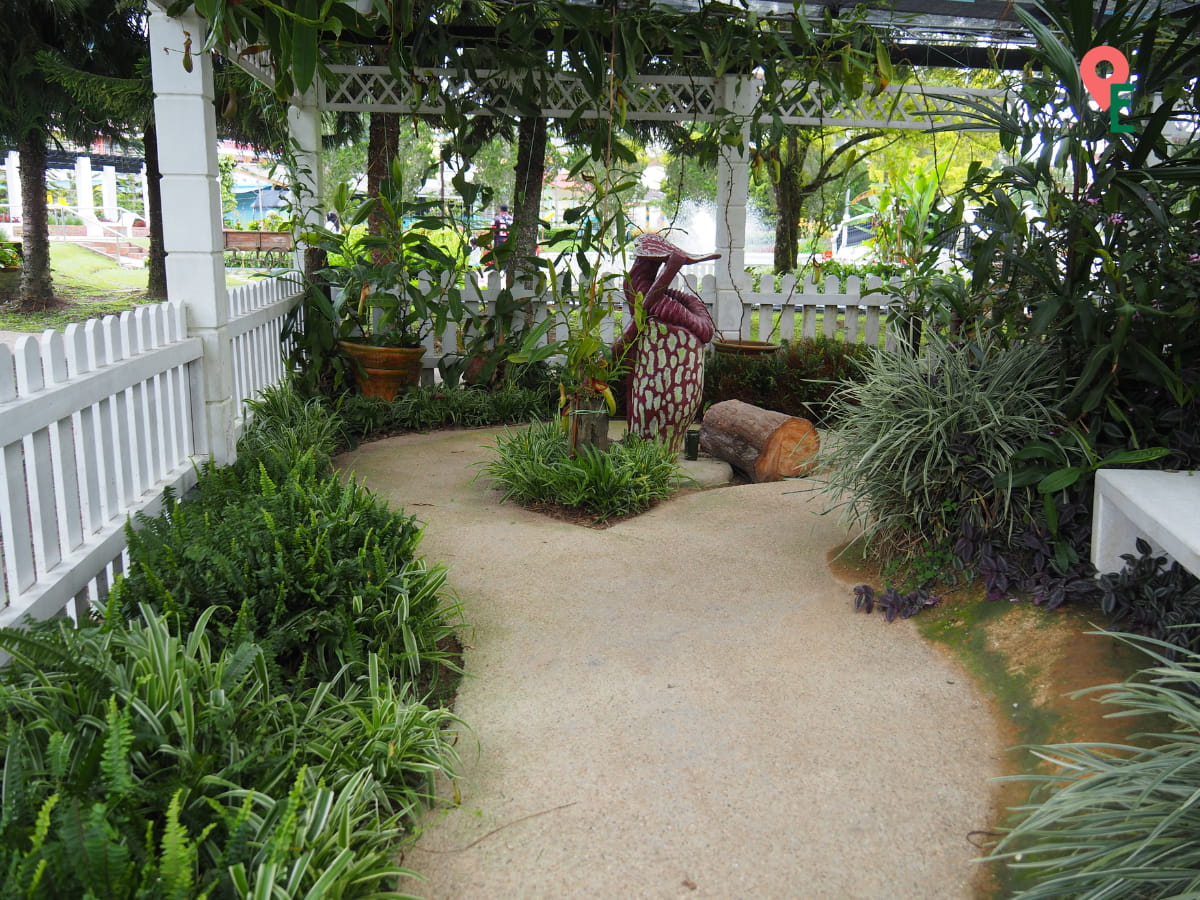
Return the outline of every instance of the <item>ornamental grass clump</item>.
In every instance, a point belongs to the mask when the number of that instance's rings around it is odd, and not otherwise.
[[[1023,818],[1005,833],[988,858],[1020,871],[1034,885],[1015,895],[1023,900],[1048,900],[1052,898],[1138,898],[1195,897],[1200,890],[1200,739],[1200,654],[1155,639],[1117,634],[1119,638],[1141,649],[1156,663],[1125,683],[1093,688],[1081,693],[1104,692],[1099,701],[1117,707],[1112,715],[1147,717],[1151,722],[1171,721],[1169,730],[1136,736],[1140,746],[1074,743],[1033,748],[1038,755],[1056,768],[1051,774],[1013,776],[1036,787],[1030,803],[1017,809]]]
[[[587,445],[574,459],[569,454],[566,435],[559,423],[535,423],[524,429],[508,430],[495,441],[495,456],[484,464],[481,471],[504,490],[504,500],[514,499],[525,505],[554,504],[589,514],[600,521],[645,511],[656,501],[669,497],[674,490],[678,472],[676,456],[664,445],[629,434],[604,452]]]
[[[305,399],[289,384],[265,388],[256,398],[244,401],[250,423],[239,440],[237,448],[239,454],[233,468],[240,473],[257,472],[262,465],[274,480],[286,476],[296,460],[308,454],[312,455],[315,473],[323,475],[331,471],[333,456],[341,442],[343,425],[339,417],[317,398]]]
[[[310,689],[274,679],[263,647],[251,641],[214,641],[213,608],[185,629],[143,605],[129,623],[79,626],[62,617],[29,629],[0,629],[0,647],[13,658],[0,671],[0,706],[7,724],[0,734],[4,792],[0,836],[0,897],[378,897],[398,887],[397,849],[415,827],[417,810],[431,802],[437,777],[455,776],[457,719],[448,711],[426,707],[397,685],[372,654],[358,676],[346,668]]]
[[[826,444],[823,490],[866,535],[874,551],[886,559],[917,556],[928,546],[955,542],[966,525],[1009,541],[1032,516],[1034,502],[1041,503],[1034,488],[1011,486],[1016,451],[1062,426],[1058,406],[1063,386],[1060,363],[1052,345],[1034,342],[1005,343],[987,336],[960,342],[930,333],[920,354],[877,352],[864,366],[864,381],[847,384],[837,401],[840,426]]]

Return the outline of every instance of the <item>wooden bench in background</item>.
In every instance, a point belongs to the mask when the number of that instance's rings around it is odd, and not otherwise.
[[[294,248],[294,242],[291,234],[286,232],[250,231],[224,230],[224,250],[243,255],[251,255],[257,263],[286,264]]]

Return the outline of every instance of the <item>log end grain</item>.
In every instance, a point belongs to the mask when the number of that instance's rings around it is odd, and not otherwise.
[[[757,407],[737,400],[732,400],[713,405],[705,414],[701,432],[701,448],[711,455],[725,460],[755,482],[772,481],[804,475],[813,469],[820,444],[818,432],[810,421]]]

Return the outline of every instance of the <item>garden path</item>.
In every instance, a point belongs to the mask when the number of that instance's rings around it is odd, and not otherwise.
[[[976,870],[969,833],[989,826],[992,776],[999,774],[1002,746],[987,705],[963,673],[905,624],[853,613],[850,590],[831,576],[826,555],[846,537],[832,517],[819,516],[819,496],[793,493],[798,483],[749,485],[685,494],[641,516],[599,532],[499,503],[500,494],[471,477],[496,429],[400,436],[362,446],[339,461],[393,504],[429,522],[422,547],[430,559],[445,561],[464,607],[467,672],[456,710],[472,728],[459,744],[463,759],[462,806],[436,812],[403,863],[429,877],[404,889],[427,898],[914,898],[970,898]]]

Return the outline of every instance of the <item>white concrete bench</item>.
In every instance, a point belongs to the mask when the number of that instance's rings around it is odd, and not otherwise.
[[[1122,554],[1136,553],[1135,542],[1138,537],[1145,539],[1157,550],[1164,552],[1193,574],[1200,575],[1200,472],[1173,472],[1146,470],[1102,470],[1097,471],[1095,481],[1092,545],[1092,562],[1101,574],[1120,571],[1123,567]]]

